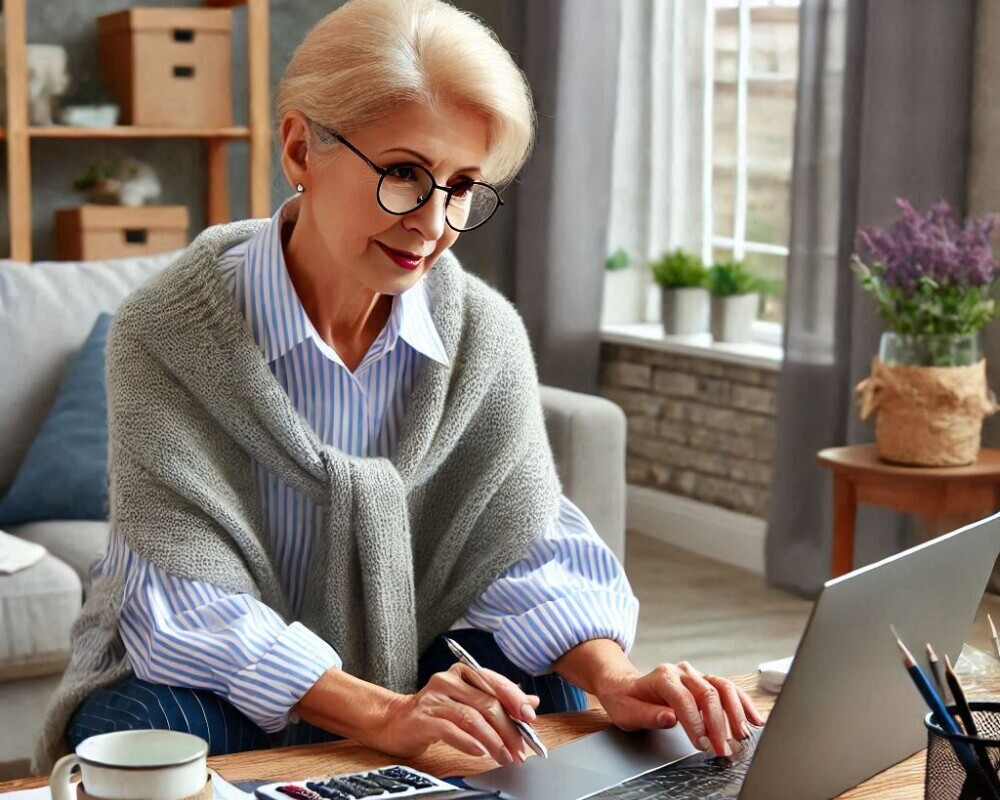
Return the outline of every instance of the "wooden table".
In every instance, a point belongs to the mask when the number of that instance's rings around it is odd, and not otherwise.
[[[257,751],[209,758],[209,764],[231,783],[246,780],[292,780],[335,773],[379,768],[400,761],[346,740],[333,743]],[[923,798],[925,753],[921,752],[837,797],[847,800],[919,800]],[[602,708],[582,712],[547,715],[539,718],[533,726],[551,749],[607,727],[611,723]],[[441,777],[475,774],[495,768],[497,764],[486,757],[476,758],[462,754],[444,745],[435,745],[422,756],[406,761],[412,767]],[[757,691],[755,674],[734,678],[735,682],[749,693],[765,717],[773,705],[775,697]],[[0,783],[0,792],[38,787],[48,783],[45,777]]]
[[[886,507],[900,512],[916,514],[926,519],[939,534],[949,525],[954,528],[989,515],[1000,509],[1000,450],[982,448],[977,463],[963,467],[905,467],[879,461],[874,444],[824,449],[817,454],[818,464],[833,471],[833,537],[832,568],[834,578],[853,570],[855,529],[857,505],[863,503]]]

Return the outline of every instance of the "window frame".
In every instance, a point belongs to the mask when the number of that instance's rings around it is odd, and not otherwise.
[[[703,127],[707,156],[704,160],[702,175],[702,259],[706,264],[714,262],[714,250],[718,248],[731,251],[735,260],[742,260],[748,252],[789,258],[789,246],[754,241],[746,239],[748,171],[747,144],[747,118],[748,88],[751,81],[786,81],[794,77],[786,74],[752,73],[749,64],[751,25],[751,0],[707,0],[705,7],[704,44],[704,60]],[[737,94],[735,181],[732,236],[715,234],[713,179],[715,171],[714,142],[714,103],[716,91],[715,70],[716,44],[716,19],[719,9],[736,8],[738,22],[736,90]],[[754,326],[753,341],[764,344],[781,345],[783,336],[783,324],[758,320]],[[753,4],[764,7],[801,7],[800,0],[772,0]]]

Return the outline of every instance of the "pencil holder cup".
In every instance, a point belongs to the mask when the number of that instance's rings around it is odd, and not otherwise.
[[[983,701],[968,703],[979,735],[975,737],[945,732],[940,726],[935,713],[929,713],[924,720],[928,733],[928,744],[925,777],[925,800],[1000,800],[1000,795],[994,787],[1000,787],[1000,779],[991,786],[986,786],[979,775],[972,777],[957,755],[956,748],[965,748],[965,752],[970,753],[985,770],[987,760],[995,777],[1000,769],[1000,702]],[[957,707],[949,705],[948,709],[953,718],[957,717]]]

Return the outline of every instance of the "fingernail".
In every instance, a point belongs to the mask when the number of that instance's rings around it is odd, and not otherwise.
[[[752,732],[748,722],[744,722],[742,726],[743,730],[743,737],[744,739],[752,737]]]
[[[502,748],[500,755],[500,762],[505,765],[511,765],[513,762],[513,758],[511,754],[506,748]]]
[[[727,757],[732,757],[735,751],[733,745],[736,744],[735,740],[728,740],[725,746],[723,751],[723,755]]]
[[[709,751],[712,747],[710,740],[704,736],[698,739],[698,747],[703,751]]]
[[[536,714],[533,708],[528,704],[526,703],[521,706],[521,712],[523,717],[530,721],[534,720],[536,718]]]

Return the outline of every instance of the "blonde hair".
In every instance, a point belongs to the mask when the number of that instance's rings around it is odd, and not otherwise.
[[[488,124],[487,155],[482,165],[483,178],[501,187],[511,181],[529,157],[535,138],[535,116],[530,89],[525,77],[494,33],[477,18],[440,0],[351,0],[319,21],[297,47],[277,89],[276,112],[278,121],[290,110],[297,110],[311,119],[344,135],[378,122],[393,113],[401,103],[418,101],[433,111],[448,103],[482,113]]]

